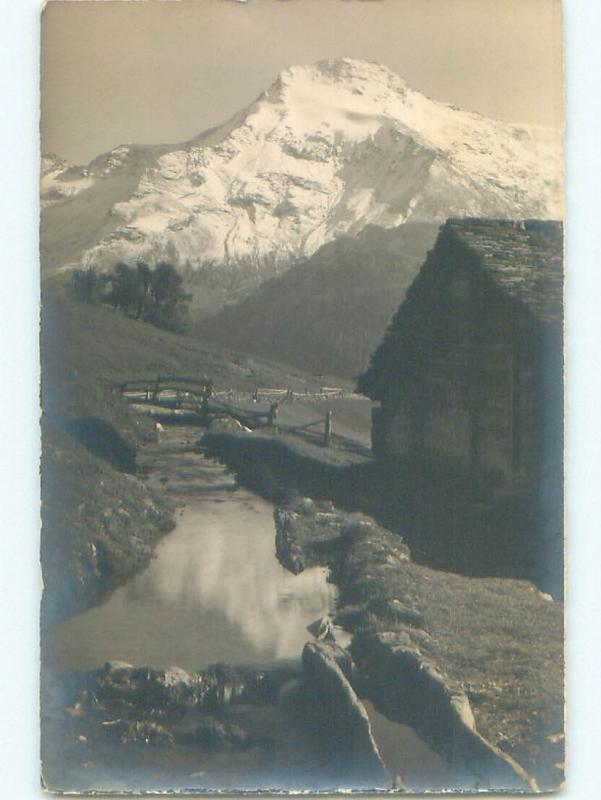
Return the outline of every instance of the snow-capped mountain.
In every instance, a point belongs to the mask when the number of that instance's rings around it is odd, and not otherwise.
[[[411,221],[439,221],[451,216],[533,217],[554,218],[561,217],[561,138],[556,131],[539,127],[505,123],[437,102],[410,88],[399,76],[377,63],[346,59],[286,69],[265,93],[226,123],[182,145],[156,147],[124,145],[94,160],[87,168],[69,166],[53,156],[45,159],[42,180],[42,258],[48,269],[81,264],[110,267],[116,260],[134,261],[140,257],[151,263],[167,258],[183,268],[224,265],[272,268],[309,255],[340,234],[356,234],[368,224],[391,227]]]

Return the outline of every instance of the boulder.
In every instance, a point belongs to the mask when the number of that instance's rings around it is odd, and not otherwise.
[[[296,513],[305,515],[306,516],[314,516],[317,510],[317,506],[314,500],[308,497],[298,497],[288,504],[288,508]]]
[[[209,424],[207,431],[210,434],[214,434],[231,433],[249,431],[249,429],[244,426],[236,419],[230,416],[225,415],[223,416],[213,418]]]
[[[352,654],[364,678],[362,687],[377,708],[383,710],[388,718],[410,726],[450,767],[450,788],[467,791],[488,789],[494,791],[539,791],[535,779],[509,755],[487,740],[478,732],[468,697],[460,686],[448,680],[431,660],[425,657],[415,645],[407,643],[406,637],[398,633],[373,633],[366,632],[355,635],[351,648]]]
[[[305,689],[313,722],[319,730],[315,733],[322,739],[324,747],[332,761],[339,764],[345,775],[345,786],[354,789],[389,788],[390,779],[372,733],[369,718],[363,705],[354,690],[347,675],[353,673],[348,653],[335,645],[324,643],[306,643],[302,656]]]
[[[101,723],[101,729],[103,733],[111,737],[117,737],[122,744],[140,743],[158,746],[170,746],[174,744],[174,735],[163,726],[153,721],[143,720],[129,720],[117,719],[115,720],[107,720]]]
[[[245,749],[249,743],[248,734],[238,726],[224,723],[211,716],[205,716],[190,729],[182,733],[179,737],[183,743],[199,746],[208,751],[221,751],[227,749]]]
[[[190,685],[193,681],[192,677],[188,672],[177,666],[172,666],[167,668],[164,672],[162,681],[166,687],[169,687],[179,685]]]

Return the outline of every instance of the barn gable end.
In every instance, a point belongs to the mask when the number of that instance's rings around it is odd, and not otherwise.
[[[542,221],[449,220],[442,228],[435,245],[393,321],[366,374],[360,379],[360,389],[381,404],[374,418],[374,450],[381,455],[414,459],[461,469],[472,474],[516,480],[536,479],[545,461],[553,457],[551,443],[561,439],[562,351],[562,224]]]

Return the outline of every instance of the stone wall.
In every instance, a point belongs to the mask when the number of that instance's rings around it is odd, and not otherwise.
[[[473,791],[490,790],[539,791],[536,782],[516,761],[478,734],[468,698],[462,691],[450,687],[435,666],[424,659],[417,648],[402,643],[403,637],[393,633],[355,635],[351,651],[362,676],[362,688],[374,703],[390,718],[412,727],[421,739],[443,758],[450,768],[450,789]]]
[[[350,660],[348,653],[335,645],[324,643],[307,643],[302,654],[307,706],[326,749],[328,757],[340,765],[345,787],[356,789],[390,788],[390,780],[374,739],[366,710],[356,694],[343,668]]]

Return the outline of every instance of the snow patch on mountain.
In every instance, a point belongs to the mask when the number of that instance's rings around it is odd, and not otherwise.
[[[40,183],[41,207],[45,208],[62,200],[73,197],[83,190],[91,187],[95,181],[86,168],[71,165],[54,154],[42,156]]]
[[[79,262],[101,266],[143,258],[152,263],[166,257],[181,266],[196,268],[209,264],[251,265],[260,271],[263,264],[287,264],[291,259],[309,255],[339,234],[360,232],[369,223],[391,228],[409,221],[440,221],[450,216],[561,217],[561,139],[555,131],[533,126],[508,124],[437,102],[410,88],[403,79],[378,63],[345,59],[286,69],[266,92],[227,123],[181,146],[151,148],[123,146],[92,162],[77,178],[59,165],[49,165],[46,185],[51,201],[68,199],[69,213],[75,214],[83,189],[93,194],[105,180],[117,180],[121,173],[135,176],[135,187],[110,207],[111,223],[97,242],[76,255]]]

